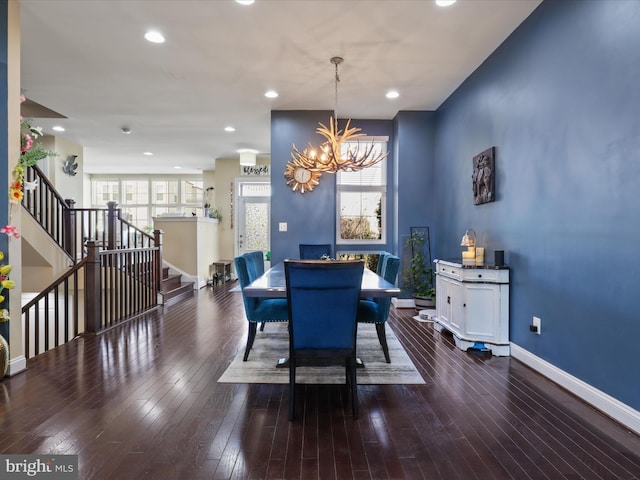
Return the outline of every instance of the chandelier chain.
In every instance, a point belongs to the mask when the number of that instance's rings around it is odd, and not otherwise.
[[[338,98],[338,84],[340,81],[339,75],[338,68],[339,63],[337,61],[335,64],[335,90],[334,109],[335,113],[334,114],[337,118]]]
[[[339,71],[339,65],[343,63],[344,59],[338,56],[330,58],[330,62],[335,66],[335,83],[334,87],[335,91],[334,94],[334,116],[337,120],[338,96],[338,83],[340,82]]]

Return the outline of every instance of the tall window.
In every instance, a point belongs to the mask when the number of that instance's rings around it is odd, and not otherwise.
[[[92,208],[106,208],[107,201],[115,201],[122,210],[124,218],[141,229],[150,228],[153,223],[152,217],[166,215],[202,215],[204,199],[202,179],[196,178],[173,177],[169,178],[127,178],[115,179],[98,176],[94,176],[91,181],[92,191]]]
[[[106,206],[108,201],[119,201],[119,194],[120,182],[117,180],[109,180],[105,179],[96,183],[92,182],[92,204],[95,205]]]
[[[337,244],[348,244],[385,243],[386,207],[386,159],[376,165],[356,172],[338,172],[337,177]],[[373,139],[374,148],[378,152],[385,153],[387,149],[387,139]],[[343,152],[356,146],[354,142],[343,144]],[[371,139],[362,139],[360,143],[360,148],[371,143]]]

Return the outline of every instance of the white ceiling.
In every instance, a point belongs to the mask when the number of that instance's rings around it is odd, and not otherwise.
[[[254,148],[264,155],[270,152],[270,110],[330,110],[334,108],[334,68],[328,60],[333,56],[342,56],[337,112],[341,118],[392,119],[400,110],[435,110],[507,37],[538,6],[541,0],[460,0],[448,9],[436,6],[433,0],[346,1],[328,0],[258,0],[249,8],[228,0],[21,0],[21,86],[27,97],[69,118],[63,119],[34,119],[33,124],[42,126],[47,134],[56,123],[67,128],[60,136],[84,146],[84,172],[89,173],[158,173],[197,172],[214,168],[216,158],[238,158],[238,148]],[[160,45],[147,42],[142,35],[150,28],[163,32],[168,41]],[[397,89],[401,96],[393,101],[384,98],[388,89]],[[266,90],[277,89],[279,97],[272,100],[263,97]],[[232,124],[237,130],[229,134],[222,129]],[[131,128],[131,135],[121,134],[121,127]],[[154,152],[152,157],[142,155],[144,151]]]

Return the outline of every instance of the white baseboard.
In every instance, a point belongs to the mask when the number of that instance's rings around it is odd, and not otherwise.
[[[26,356],[20,356],[16,358],[10,359],[7,374],[8,376],[12,376],[22,372],[27,369],[26,364]]]
[[[515,344],[511,342],[511,356],[515,358],[561,386],[591,405],[622,424],[640,436],[640,412],[560,369],[548,362]]]
[[[396,309],[397,308],[415,308],[415,305],[413,299],[405,299],[395,298],[396,297],[392,298],[392,305],[394,305]]]

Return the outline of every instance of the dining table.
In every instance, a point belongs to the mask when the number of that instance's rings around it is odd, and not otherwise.
[[[284,262],[280,262],[271,268],[244,288],[244,295],[250,297],[275,298],[286,298],[287,294]],[[363,273],[360,296],[362,298],[397,297],[400,293],[401,289],[394,285],[367,268],[364,268]],[[276,368],[288,368],[288,358],[280,358],[276,364]],[[364,363],[357,357],[356,362],[358,368],[364,368]]]
[[[286,283],[284,267],[284,262],[279,262],[244,288],[244,295],[250,297],[275,298],[286,298],[287,294],[286,289]],[[367,268],[363,270],[360,298],[397,297],[400,293],[400,289],[394,285]]]

